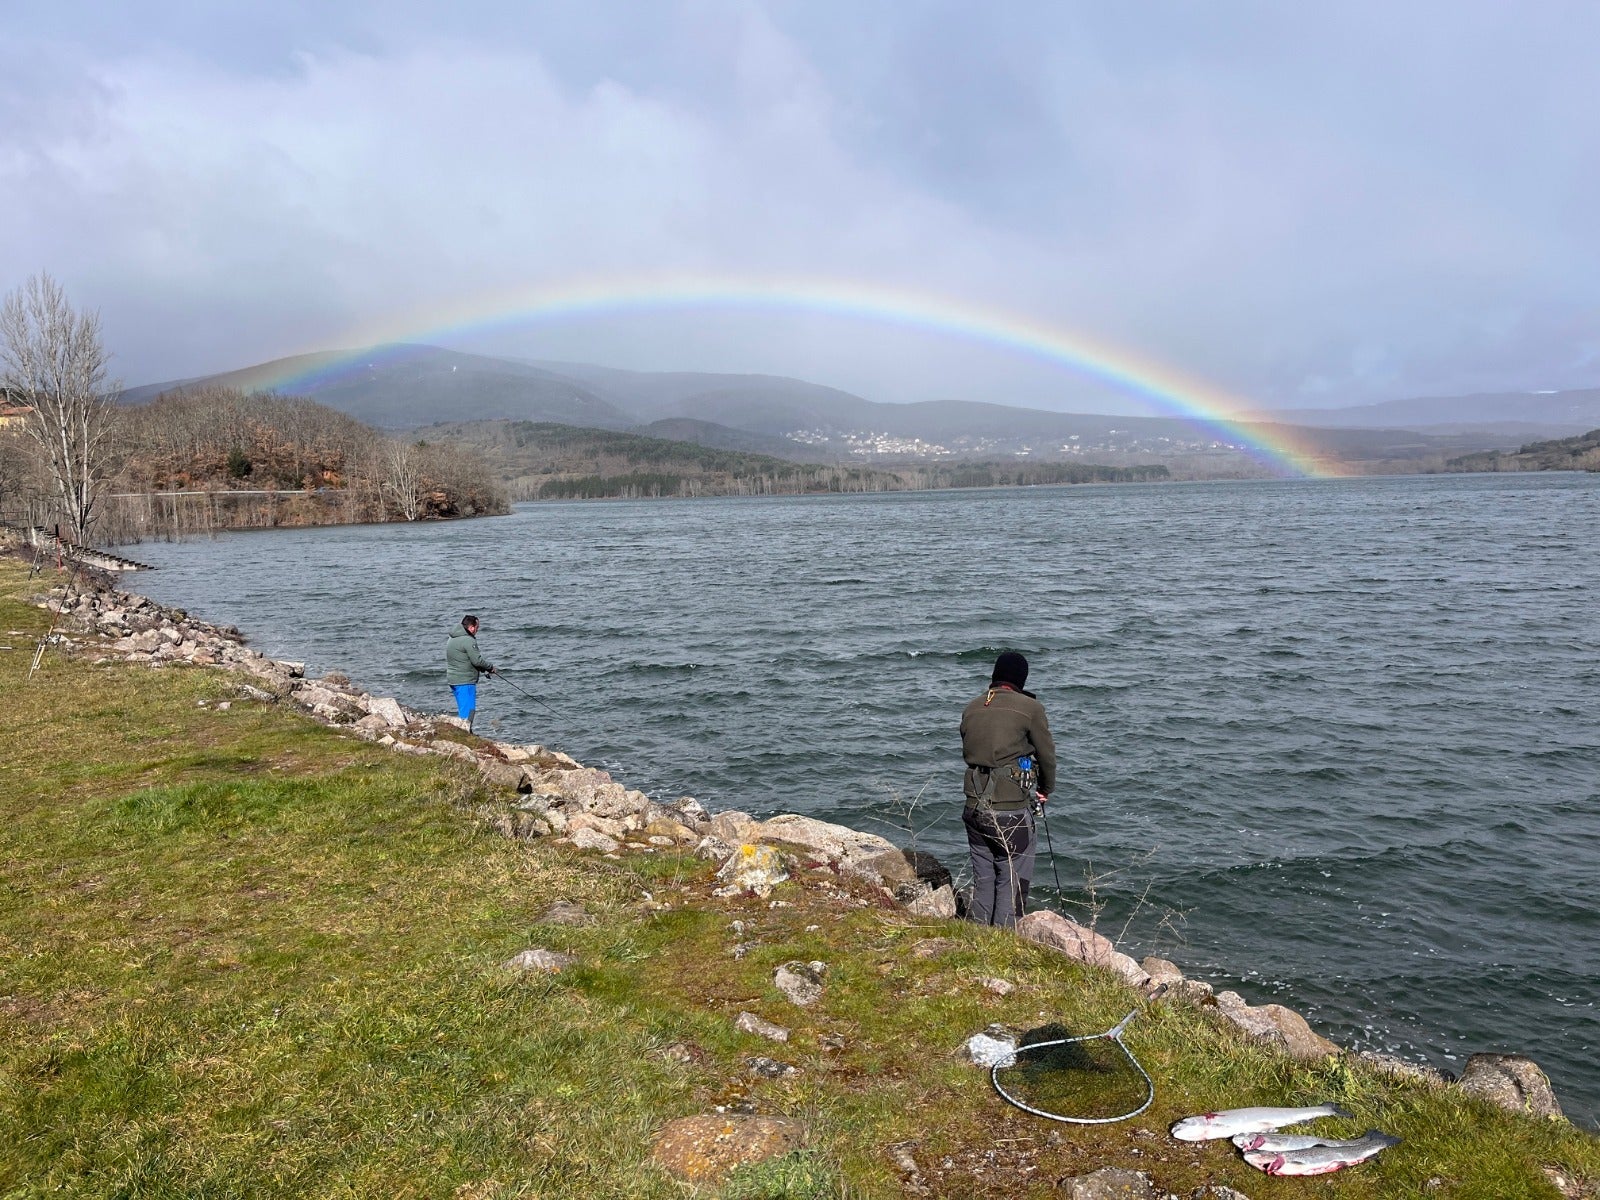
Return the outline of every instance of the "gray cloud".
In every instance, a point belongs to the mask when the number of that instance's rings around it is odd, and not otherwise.
[[[783,278],[822,275],[942,295],[1106,338],[1263,404],[1353,402],[1420,393],[1594,385],[1600,361],[1600,251],[1590,210],[1600,189],[1600,126],[1588,53],[1600,34],[1600,8],[1555,2],[1515,11],[1494,3],[1033,5],[718,3],[642,5],[342,4],[126,5],[97,10],[25,1],[0,38],[0,288],[44,267],[102,312],[123,374],[134,381],[185,375],[348,341],[370,329],[419,327],[476,299],[572,279],[687,273]],[[632,366],[790,372],[888,399],[945,395],[1103,409],[1115,400],[1080,377],[995,348],[825,316],[713,310],[593,318],[493,330],[474,345]]]

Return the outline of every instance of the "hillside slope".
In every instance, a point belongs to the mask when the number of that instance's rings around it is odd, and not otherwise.
[[[1514,451],[1495,451],[1465,455],[1449,460],[1445,469],[1464,471],[1524,471],[1567,470],[1600,471],[1600,428],[1572,437],[1527,444]]]

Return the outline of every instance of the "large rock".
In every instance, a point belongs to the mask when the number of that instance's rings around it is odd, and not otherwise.
[[[578,813],[570,817],[566,828],[570,837],[581,830],[593,830],[612,838],[621,839],[628,831],[622,821],[604,817],[591,813]]]
[[[569,808],[577,811],[590,812],[609,818],[619,818],[637,810],[629,796],[638,796],[614,781],[607,771],[591,768],[535,772],[533,790],[548,794],[553,793],[561,797]]]
[[[957,903],[952,886],[946,885],[938,888],[924,888],[912,896],[905,904],[907,911],[915,915],[934,918],[953,919],[957,914]]]
[[[1162,1200],[1164,1194],[1155,1190],[1150,1176],[1141,1172],[1115,1167],[1104,1167],[1086,1175],[1062,1180],[1058,1189],[1071,1200]]]
[[[620,850],[620,842],[596,830],[587,828],[580,828],[570,834],[570,842],[579,849],[598,851],[602,853],[612,853]]]
[[[477,763],[480,773],[486,782],[497,788],[520,791],[523,787],[523,773],[521,768],[488,756],[479,756]],[[357,725],[372,720],[384,720],[377,714],[371,714]]]
[[[1454,1080],[1454,1076],[1427,1064],[1413,1062],[1389,1055],[1367,1050],[1357,1052],[1356,1057],[1362,1062],[1373,1069],[1392,1078],[1408,1080],[1434,1087],[1444,1086]]]
[[[1523,1056],[1491,1053],[1480,1053],[1469,1056],[1457,1085],[1466,1093],[1489,1102],[1508,1111],[1548,1118],[1562,1118],[1562,1113],[1547,1076],[1534,1061]]]
[[[840,864],[843,869],[866,868],[862,871],[876,881],[880,877],[864,864],[880,855],[901,853],[886,838],[794,814],[782,814],[758,825],[750,840],[799,846],[811,851],[817,857]]]
[[[789,878],[783,856],[773,847],[746,843],[738,846],[718,870],[717,878],[726,885],[715,890],[714,895],[725,897],[747,892],[766,898],[775,886]]]
[[[758,829],[760,823],[754,820],[749,814],[736,810],[729,810],[715,814],[710,820],[709,825],[705,832],[708,836],[732,845],[759,840],[751,832]]]
[[[804,1146],[805,1128],[797,1121],[779,1117],[729,1114],[710,1114],[681,1118],[666,1125],[657,1136],[652,1153],[653,1161],[674,1175],[694,1183],[720,1183],[735,1167],[790,1153]]]
[[[404,727],[409,722],[404,710],[397,700],[389,697],[370,697],[366,703],[367,713],[380,717],[392,728]]]
[[[1303,1061],[1314,1061],[1342,1053],[1340,1047],[1315,1033],[1301,1015],[1281,1005],[1273,1004],[1250,1006],[1237,993],[1225,991],[1216,994],[1217,1011],[1226,1019],[1247,1034],[1259,1040],[1282,1046],[1290,1056]]]
[[[1019,919],[1015,932],[1026,939],[1055,950],[1079,962],[1113,971],[1133,987],[1143,987],[1150,976],[1129,956],[1117,951],[1110,940],[1079,924],[1048,910],[1038,910]]]

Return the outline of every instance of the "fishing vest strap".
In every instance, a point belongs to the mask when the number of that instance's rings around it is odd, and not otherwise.
[[[993,811],[1012,812],[1025,810],[1030,794],[1025,785],[1029,773],[1024,773],[1014,764],[994,768],[968,764],[967,801],[981,811]],[[997,802],[995,798],[998,780],[1002,778],[1010,778],[1021,794],[1015,801],[1005,800]]]

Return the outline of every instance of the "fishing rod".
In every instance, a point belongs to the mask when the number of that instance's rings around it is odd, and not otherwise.
[[[1041,819],[1044,829],[1048,852],[1056,885],[1058,898],[1063,894],[1056,857],[1054,854],[1048,821],[1048,804],[1038,798],[1037,793],[1033,805],[1035,814]]]
[[[537,704],[547,712],[559,719],[561,715],[541,699],[522,688],[505,676],[503,670],[497,669],[490,673],[490,678],[501,680],[519,694]]]

